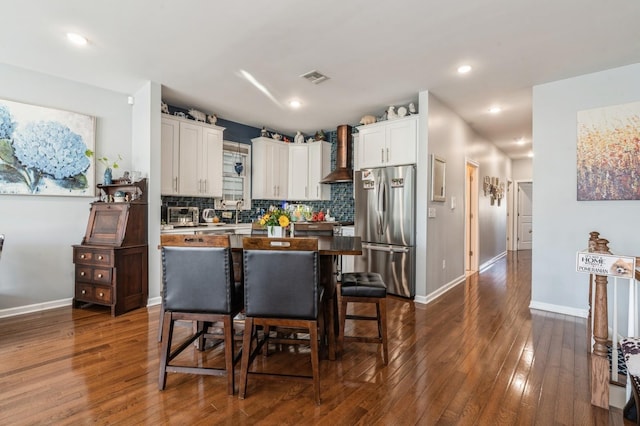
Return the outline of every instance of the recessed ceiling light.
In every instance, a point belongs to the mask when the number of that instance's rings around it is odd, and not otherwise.
[[[473,68],[469,65],[460,65],[457,70],[459,74],[465,74],[471,71],[472,69]]]
[[[301,106],[301,102],[298,100],[291,100],[289,103],[289,105],[293,108],[299,108]]]
[[[67,33],[67,39],[72,43],[77,45],[82,46],[86,45],[88,43],[87,39],[83,36],[79,34],[75,33]]]
[[[501,112],[503,110],[498,106],[494,106],[489,109],[489,112],[493,114],[497,114]]]

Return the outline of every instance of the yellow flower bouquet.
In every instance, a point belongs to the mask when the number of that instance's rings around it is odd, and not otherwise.
[[[259,220],[260,225],[267,227],[273,232],[273,227],[278,227],[287,228],[291,221],[290,214],[288,211],[278,208],[273,208],[264,214]]]

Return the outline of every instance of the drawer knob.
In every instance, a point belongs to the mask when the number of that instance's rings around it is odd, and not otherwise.
[[[85,272],[83,270],[81,273],[80,271],[80,276],[85,276]]]
[[[103,256],[101,255],[99,255],[98,258],[98,260],[103,260]]]
[[[86,290],[82,290],[82,292],[81,292],[83,295],[86,294]]]
[[[103,297],[104,295],[103,291],[102,293],[101,291],[99,294],[100,297]]]
[[[99,273],[98,276],[98,278],[102,278],[103,276],[103,274]]]
[[[82,259],[85,259],[85,255],[83,254],[82,253],[79,257]]]

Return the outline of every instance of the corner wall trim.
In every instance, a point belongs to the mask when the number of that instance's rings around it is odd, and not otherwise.
[[[427,304],[435,300],[441,296],[445,293],[466,280],[466,275],[461,276],[456,278],[428,295],[424,296],[416,296],[414,299],[414,303]]]
[[[584,318],[588,318],[588,310],[575,308],[559,305],[550,304],[541,302],[531,301],[529,307],[530,309],[534,309],[567,315],[577,317]]]
[[[52,301],[23,306],[4,309],[0,310],[0,318],[10,317],[29,313],[47,310],[66,306],[70,306],[72,303],[72,297],[67,299],[63,299]]]

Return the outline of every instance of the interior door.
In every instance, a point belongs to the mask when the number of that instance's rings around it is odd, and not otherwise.
[[[518,235],[518,239],[517,250],[528,250],[532,249],[532,200],[533,182],[520,182],[518,188],[518,213],[517,217]]]
[[[465,199],[465,231],[466,235],[465,244],[465,268],[468,275],[478,270],[478,245],[479,241],[478,232],[478,190],[477,173],[478,165],[471,162],[467,161],[466,166]]]

